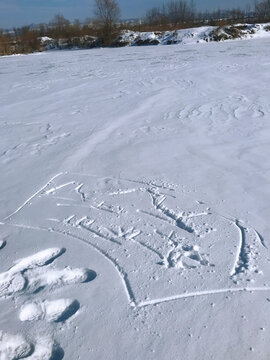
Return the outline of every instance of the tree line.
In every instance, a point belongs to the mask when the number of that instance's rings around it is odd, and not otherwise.
[[[148,9],[143,20],[137,23],[129,24],[121,22],[120,17],[121,14],[119,6],[116,0],[95,0],[94,18],[85,20],[84,24],[77,20],[71,22],[62,15],[58,14],[47,24],[41,24],[34,28],[27,26],[16,28],[9,32],[0,29],[0,55],[19,53],[29,53],[42,50],[41,38],[46,36],[55,39],[66,39],[72,45],[76,44],[76,39],[80,39],[84,37],[89,36],[96,40],[92,42],[93,46],[111,46],[120,31],[126,29],[138,31],[148,31],[177,29],[205,25],[216,25],[218,26],[238,22],[265,22],[270,21],[270,0],[256,0],[253,10],[249,6],[244,10],[236,8],[231,9],[200,12],[196,11],[193,0],[171,0],[160,7],[155,7]]]
[[[151,25],[173,25],[189,23],[197,23],[202,22],[206,24],[210,22],[215,25],[222,21],[232,22],[238,20],[244,21],[248,19],[253,21],[262,22],[270,21],[270,0],[256,0],[252,10],[249,4],[244,11],[242,8],[223,9],[219,9],[212,11],[196,11],[193,0],[188,1],[186,0],[170,0],[169,2],[160,6],[150,8],[146,13],[145,19],[145,23]]]

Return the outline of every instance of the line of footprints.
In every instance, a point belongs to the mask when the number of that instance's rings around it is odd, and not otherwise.
[[[53,289],[68,285],[80,283],[85,283],[95,279],[96,273],[92,270],[81,268],[73,268],[67,267],[63,269],[53,269],[49,266],[66,251],[65,249],[55,248],[51,248],[39,252],[31,256],[17,260],[13,266],[7,271],[0,274],[0,301],[11,297],[14,298],[24,295],[36,295],[44,289]],[[34,343],[30,343],[21,335],[13,335],[5,333],[0,330],[0,360],[15,360],[25,358],[32,360],[58,360],[64,358],[64,352],[59,345],[55,343],[53,339],[49,337],[40,337],[36,339]],[[24,303],[19,312],[19,319],[22,321],[29,321],[64,322],[76,313],[80,307],[79,301],[75,299],[58,299],[53,301],[45,300],[37,300]],[[0,244],[0,249],[4,247],[4,243]]]

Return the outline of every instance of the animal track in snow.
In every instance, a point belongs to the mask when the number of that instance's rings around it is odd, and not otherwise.
[[[49,301],[47,300],[28,303],[22,306],[19,317],[21,321],[31,321],[44,320],[48,322],[62,322],[66,320],[76,313],[80,306],[79,302],[77,300],[67,299],[59,299],[57,300]]]

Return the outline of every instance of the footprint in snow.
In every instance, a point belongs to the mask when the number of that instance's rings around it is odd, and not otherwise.
[[[21,335],[14,335],[6,333],[0,331],[0,360],[17,360],[27,358],[27,360],[59,360],[63,359],[64,355],[64,351],[49,337],[38,338],[34,343],[30,343]]]
[[[96,277],[96,273],[92,270],[81,268],[77,268],[73,269],[69,267],[62,269],[56,269],[50,268],[50,265],[65,252],[65,249],[55,248],[51,248],[39,252],[33,255],[17,260],[9,270],[0,274],[0,301],[9,297],[18,297],[21,295],[36,294],[44,289],[53,289],[72,284],[83,283],[91,281]],[[61,360],[64,355],[63,350],[50,338],[38,338],[33,344],[26,341],[24,337],[20,335],[11,335],[0,331],[0,360],[15,360],[25,358],[32,360]],[[49,322],[64,322],[77,312],[80,307],[79,301],[72,299],[59,299],[50,301],[46,300],[38,300],[26,303],[21,308],[19,316],[21,321],[32,321],[43,320]]]
[[[66,249],[52,248],[44,250],[33,255],[16,261],[14,265],[7,271],[0,274],[0,300],[10,296],[25,294],[33,294],[37,293],[45,288],[54,288],[72,284],[88,282],[92,280],[96,277],[96,273],[92,270],[80,268],[73,269],[68,267],[60,270],[45,268],[43,267],[50,265],[53,261],[64,253]]]
[[[0,359],[7,360],[12,360],[24,358],[30,355],[33,351],[33,346],[27,342],[23,336],[19,335],[11,335],[0,331]]]
[[[21,321],[31,321],[44,320],[48,322],[62,322],[66,320],[76,313],[80,307],[79,301],[70,299],[57,299],[59,300],[49,301],[45,300],[43,301],[39,301],[28,303],[22,306],[19,317]]]

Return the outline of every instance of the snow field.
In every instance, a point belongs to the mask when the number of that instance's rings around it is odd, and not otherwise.
[[[1,59],[0,112],[0,203],[0,359],[66,359],[151,360],[183,358],[193,360],[253,359],[264,360],[269,351],[269,193],[269,85],[270,79],[268,38],[253,40],[193,45],[58,52]]]

